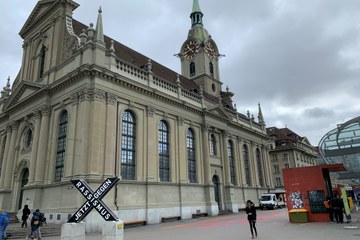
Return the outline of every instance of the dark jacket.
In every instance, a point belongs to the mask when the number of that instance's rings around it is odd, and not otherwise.
[[[250,221],[256,221],[256,209],[254,205],[255,204],[251,204],[251,206],[250,207],[246,207],[246,209],[245,210],[248,216],[247,219]]]
[[[333,200],[332,198],[331,204],[333,208],[334,209],[343,209],[344,207],[343,200],[340,198],[334,198]]]
[[[22,221],[26,221],[28,218],[30,214],[31,213],[29,208],[25,208],[21,211],[23,212],[22,217]]]

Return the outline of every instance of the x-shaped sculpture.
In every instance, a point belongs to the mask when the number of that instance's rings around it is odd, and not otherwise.
[[[116,221],[119,219],[106,204],[101,200],[119,180],[118,178],[107,178],[99,188],[94,192],[88,184],[88,183],[83,180],[71,180],[72,184],[76,187],[87,200],[77,211],[68,221],[68,223],[79,222],[85,218],[90,212],[94,208],[98,211],[101,216],[107,221]]]

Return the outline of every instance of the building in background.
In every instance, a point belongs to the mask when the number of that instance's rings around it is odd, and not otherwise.
[[[181,75],[104,35],[101,8],[99,12],[96,26],[87,26],[72,18],[72,13],[79,5],[71,0],[39,0],[19,34],[24,40],[22,66],[11,87],[9,81],[1,94],[0,133],[0,209],[8,211],[19,211],[25,203],[32,208],[40,208],[47,216],[48,222],[62,223],[84,203],[84,198],[70,183],[70,179],[83,179],[96,188],[105,178],[116,176],[121,179],[114,190],[103,199],[118,215],[122,220],[144,220],[148,223],[159,223],[162,218],[177,216],[183,219],[190,218],[197,212],[216,215],[223,210],[235,212],[244,207],[247,199],[258,199],[261,194],[274,188],[269,157],[268,140],[264,119],[259,105],[258,122],[253,115],[238,113],[232,101],[233,93],[227,89],[223,91],[220,79],[219,57],[220,53],[215,41],[203,26],[203,16],[198,1],[194,0],[191,15],[191,27],[178,55],[182,71]],[[87,231],[100,230],[101,217],[93,211],[85,220]]]
[[[316,150],[310,143],[306,137],[301,137],[297,134],[287,128],[283,128],[269,127],[267,129],[267,133],[272,140],[270,143],[270,148],[269,152],[271,163],[272,173],[273,177],[273,181],[276,188],[284,188],[284,183],[282,173],[282,169],[291,168],[311,166],[317,165],[317,155]]]

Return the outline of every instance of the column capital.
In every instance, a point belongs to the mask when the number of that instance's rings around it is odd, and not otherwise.
[[[70,99],[70,100],[72,104],[73,105],[74,105],[78,104],[79,100],[79,96],[78,92],[71,94]]]
[[[9,133],[12,131],[12,127],[11,124],[7,124],[6,127],[6,132]]]
[[[13,131],[18,129],[20,124],[20,122],[19,121],[15,121],[11,123],[11,126]]]
[[[147,116],[152,117],[153,117],[153,116],[155,112],[155,108],[154,107],[149,105],[149,106],[146,107],[147,109],[146,108],[147,112]]]
[[[184,117],[181,116],[177,116],[177,122],[179,126],[182,126],[184,122]]]
[[[50,105],[46,105],[42,106],[39,110],[40,111],[42,116],[50,116],[51,112],[52,109]]]
[[[105,102],[106,96],[106,92],[100,89],[95,89],[93,90],[92,91],[92,99],[90,100],[94,101]]]
[[[204,123],[201,125],[201,128],[202,132],[208,132],[211,127],[210,124]]]
[[[85,88],[81,89],[78,93],[79,99],[80,102],[85,101],[90,101],[92,97],[92,93],[91,89],[87,88]]]
[[[117,95],[110,93],[106,93],[106,98],[108,106],[109,105],[116,105],[117,99]]]

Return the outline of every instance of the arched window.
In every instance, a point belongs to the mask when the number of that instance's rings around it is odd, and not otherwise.
[[[211,62],[209,62],[209,67],[210,75],[213,76],[214,74],[214,70],[213,63]]]
[[[159,165],[159,169],[160,181],[168,181],[170,180],[170,176],[169,155],[169,131],[168,126],[165,121],[160,121],[158,132],[158,137]]]
[[[251,184],[251,176],[250,169],[249,156],[247,144],[246,146],[244,143],[243,147],[243,151],[244,165],[245,175],[246,181],[246,183],[249,187]]]
[[[261,158],[261,153],[259,148],[257,148],[256,151],[256,158],[257,162],[258,174],[259,182],[260,186],[264,186],[263,173],[262,163]]]
[[[190,64],[190,77],[196,76],[195,75],[196,71],[195,68],[195,64],[196,63],[192,62]]]
[[[216,139],[214,134],[211,134],[210,137],[210,155],[216,156],[217,154],[217,152]]]
[[[45,59],[46,47],[44,46],[43,45],[40,51],[39,67],[39,78],[42,78],[44,71],[45,63]]]
[[[197,182],[196,172],[196,168],[195,149],[195,140],[193,130],[189,128],[187,131],[187,144],[188,162],[188,171],[189,179],[190,183],[194,183]]]
[[[135,143],[136,135],[136,123],[134,115],[129,111],[124,111],[122,118],[122,135],[121,144],[122,142],[121,149],[121,175],[122,179],[135,180],[135,165],[136,141]]]
[[[24,139],[24,146],[25,148],[29,148],[31,146],[33,138],[32,130],[30,129],[28,129],[25,134]]]
[[[231,183],[234,185],[236,185],[235,170],[235,165],[234,154],[233,143],[230,141],[228,141],[228,158],[230,167],[230,171]]]
[[[63,174],[65,156],[66,148],[67,128],[68,122],[68,115],[67,111],[65,111],[61,114],[60,119],[58,133],[58,137],[57,154],[55,168],[55,176],[54,181],[61,181]]]

